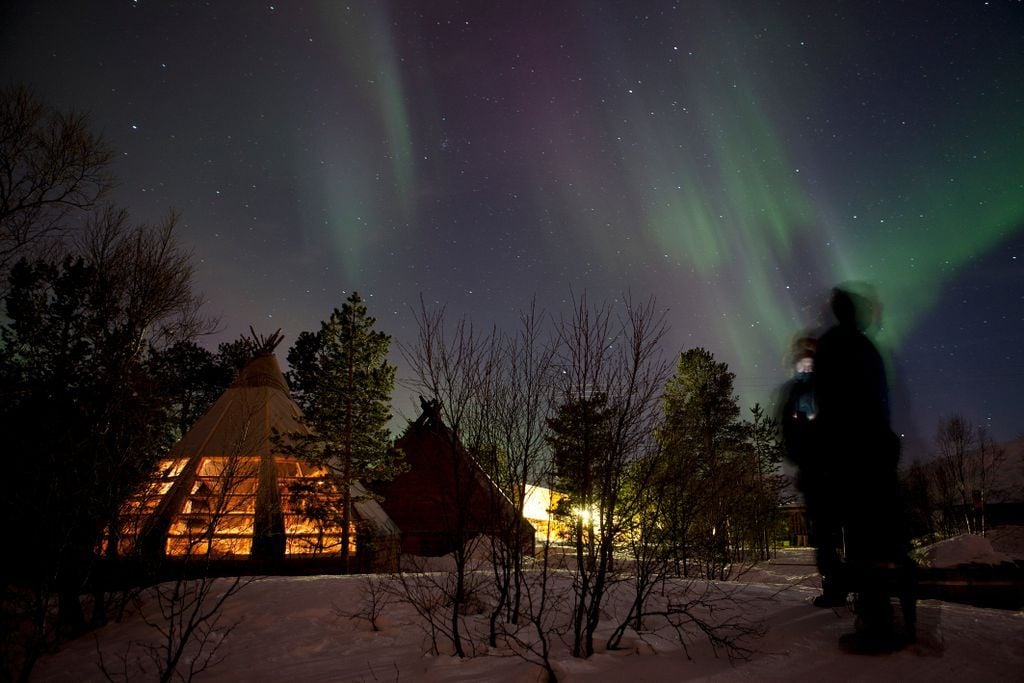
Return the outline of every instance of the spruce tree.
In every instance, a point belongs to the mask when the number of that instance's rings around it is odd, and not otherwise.
[[[291,369],[288,378],[296,401],[304,413],[304,420],[313,435],[293,435],[289,451],[330,472],[330,480],[337,493],[337,518],[341,528],[341,556],[344,569],[348,571],[350,532],[353,502],[351,488],[355,482],[389,478],[395,474],[397,463],[387,425],[391,418],[390,401],[395,379],[395,367],[386,362],[391,337],[374,329],[375,323],[358,293],[353,293],[339,309],[335,309],[317,332],[302,332],[287,355]],[[322,516],[323,510],[309,512]]]

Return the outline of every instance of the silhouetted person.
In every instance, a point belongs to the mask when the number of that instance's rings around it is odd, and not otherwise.
[[[910,579],[912,566],[908,558],[909,542],[902,513],[897,474],[900,442],[890,428],[887,380],[883,360],[874,345],[863,332],[878,314],[873,301],[850,291],[836,287],[832,292],[831,307],[837,322],[819,340],[815,361],[817,416],[823,454],[834,461],[835,489],[832,493],[838,503],[845,532],[848,588],[857,593],[858,632],[844,638],[843,644],[858,652],[883,652],[898,648],[908,638],[913,638],[914,613]],[[901,596],[906,632],[901,639],[894,632],[889,596],[894,592]]]
[[[796,341],[794,349],[794,376],[783,388],[783,406],[779,420],[782,426],[788,461],[797,467],[797,487],[804,496],[810,544],[815,548],[816,566],[822,578],[822,593],[812,601],[815,606],[827,608],[845,606],[847,597],[842,556],[842,533],[841,510],[834,492],[838,486],[835,460],[822,450],[818,428],[814,370],[816,339],[805,337]]]

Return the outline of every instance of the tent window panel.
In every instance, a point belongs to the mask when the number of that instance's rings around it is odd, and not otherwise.
[[[189,498],[186,502],[181,513],[184,515],[195,514],[209,514],[209,505],[207,500]]]
[[[177,536],[168,536],[165,553],[169,556],[204,556],[208,553],[212,556],[220,557],[231,556],[249,556],[251,549],[251,536],[239,536],[204,538],[193,538]]]
[[[309,534],[322,532],[336,534],[340,533],[340,525],[335,523],[323,522],[312,520],[299,514],[286,514],[284,518],[285,534]],[[355,534],[355,526],[350,524],[351,534]]]
[[[220,459],[204,458],[200,463],[196,473],[200,477],[217,477],[223,469],[223,463]]]
[[[201,556],[206,554],[209,548],[209,538],[204,535],[168,535],[165,548],[166,555],[180,557],[187,556]]]
[[[204,478],[195,483],[191,494],[184,508],[184,512],[204,512],[208,514],[231,512],[246,509],[252,509],[255,504],[255,491],[257,483],[253,480],[239,482],[231,486],[226,492],[220,489],[224,482],[213,478]]]
[[[137,509],[141,511],[150,512],[154,511],[159,505],[161,501],[159,498],[150,498],[140,502]]]
[[[226,515],[221,518],[216,525],[215,534],[238,534],[243,533],[252,535],[254,527],[254,515]]]
[[[326,554],[339,554],[341,546],[340,536],[330,535],[314,535],[304,534],[293,536],[289,535],[286,540],[286,554],[293,555]],[[356,551],[356,545],[354,541],[349,542],[349,553],[354,555]]]
[[[141,499],[148,498],[165,494],[173,485],[174,481],[154,481],[149,483],[140,491],[136,497]]]
[[[251,535],[244,537],[213,537],[211,545],[211,554],[220,555],[249,555],[251,551],[252,541]]]
[[[170,535],[193,537],[199,537],[207,534],[210,529],[210,518],[199,515],[180,515],[172,524],[169,530]]]
[[[327,468],[298,459],[277,456],[275,462],[277,473],[279,479],[288,479],[292,480],[299,479],[320,478],[330,474]]]
[[[324,467],[305,462],[298,461],[300,476],[306,478],[317,478],[326,476],[328,474],[328,470]]]
[[[130,501],[137,505],[142,502],[149,501],[156,503],[173,487],[175,481],[155,480],[149,482],[141,488],[136,494],[131,497]]]
[[[196,508],[197,511],[202,511],[208,514],[215,514],[218,516],[228,514],[249,513],[253,513],[255,509],[255,496],[246,494],[244,495],[228,495],[211,501],[196,499],[199,504]]]
[[[199,477],[204,477],[220,478],[225,476],[237,479],[252,477],[258,473],[259,459],[254,457],[209,457],[202,460],[197,471]]]
[[[129,518],[149,513],[158,506],[160,499],[155,497],[148,497],[144,498],[138,497],[127,500],[120,513],[122,518]]]
[[[337,501],[327,496],[313,498],[309,497],[304,497],[297,499],[293,499],[290,491],[286,490],[282,492],[281,504],[284,513],[311,516],[320,516],[323,514],[333,513],[340,516],[340,511],[338,511],[336,505]]]
[[[254,477],[231,481],[210,477],[204,477],[197,480],[194,486],[192,495],[201,495],[209,497],[219,494],[254,496],[258,485],[258,480]]]
[[[127,516],[121,516],[119,527],[121,537],[134,536],[141,529],[147,520],[146,516],[141,515]]]
[[[252,533],[254,526],[254,514],[229,514],[220,516],[215,520],[208,515],[196,514],[184,514],[177,518],[170,528],[170,534],[193,536],[208,534],[212,530],[214,534]]]
[[[282,496],[280,500],[282,512],[289,514],[299,511],[301,507],[298,502],[291,499],[291,492],[287,488],[281,491]]]
[[[189,459],[166,459],[159,462],[158,467],[159,477],[166,479],[176,479],[181,473]]]
[[[226,482],[222,480],[211,480],[221,486],[225,487],[227,492],[232,495],[246,495],[253,496],[256,492],[258,481],[256,477],[248,477],[248,478],[231,482]]]
[[[123,515],[118,525],[118,532],[116,545],[118,554],[122,556],[129,555],[134,551],[135,541],[141,529],[146,517],[142,515]],[[105,546],[113,541],[110,533],[105,533],[103,544]]]
[[[276,472],[279,479],[284,478],[294,478],[302,476],[301,466],[298,461],[291,461],[278,459],[275,463]]]

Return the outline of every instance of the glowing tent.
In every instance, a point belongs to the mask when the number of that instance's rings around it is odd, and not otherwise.
[[[323,470],[281,453],[290,433],[308,433],[271,349],[277,342],[272,339],[240,372],[235,380],[172,449],[147,487],[128,503],[118,547],[124,550],[137,549],[144,558],[202,556],[217,559],[248,559],[266,564],[292,557],[339,557],[341,530],[335,515],[323,514],[329,494]],[[350,531],[350,568],[360,571],[386,570],[396,566],[400,532],[375,499],[359,484],[352,486],[353,521]]]

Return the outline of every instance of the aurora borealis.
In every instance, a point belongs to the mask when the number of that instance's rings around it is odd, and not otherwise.
[[[849,279],[872,283],[885,307],[879,342],[891,353],[898,430],[930,439],[938,416],[960,411],[1004,440],[1024,433],[1024,4],[1015,0],[983,2],[333,2],[227,3],[133,1],[83,3],[12,3],[0,13],[0,78],[27,83],[56,106],[85,109],[119,154],[117,199],[140,220],[160,218],[171,206],[182,212],[182,239],[193,246],[200,284],[225,326],[217,340],[235,337],[251,324],[268,332],[282,326],[287,344],[326,316],[354,288],[365,296],[382,329],[408,344],[416,333],[411,310],[421,296],[484,324],[510,325],[533,295],[548,311],[559,311],[572,290],[595,298],[654,295],[669,314],[668,352],[702,344],[732,366],[745,404],[761,399],[786,378],[785,349],[794,333],[819,323],[829,287]]]

